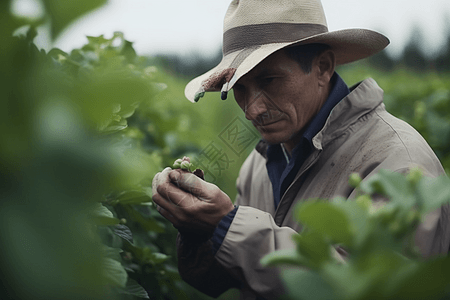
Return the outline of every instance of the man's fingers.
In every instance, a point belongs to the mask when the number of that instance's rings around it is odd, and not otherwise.
[[[185,207],[189,207],[195,204],[196,201],[200,201],[195,196],[177,187],[175,183],[169,182],[171,183],[165,183],[157,187],[157,194],[161,196],[166,202],[172,205],[180,206]]]
[[[174,215],[179,212],[176,210],[180,209],[166,200],[160,195],[156,193],[153,198],[153,200],[156,205],[157,211],[168,220],[172,223],[175,224],[177,221]]]
[[[173,215],[171,214],[166,210],[161,207],[157,206],[157,211],[165,218],[174,225],[176,226],[177,222],[177,221]]]
[[[162,184],[166,182],[170,182],[168,175],[172,169],[169,167],[168,167],[163,170],[163,171],[156,174],[153,179],[152,184],[152,195],[154,196],[157,192],[157,187]]]
[[[188,217],[182,207],[175,205],[167,200],[162,196],[157,193],[153,199],[156,205],[158,212],[169,221],[173,224],[175,228],[181,227],[183,223]],[[191,198],[195,196],[190,195]]]
[[[161,173],[157,173],[154,177],[152,183],[152,197],[154,197],[157,192],[157,186],[158,178]]]
[[[191,173],[173,171],[169,173],[169,178],[176,186],[193,195],[201,199],[205,200],[211,197],[212,193],[216,187],[216,186],[205,181],[201,179],[195,175]]]

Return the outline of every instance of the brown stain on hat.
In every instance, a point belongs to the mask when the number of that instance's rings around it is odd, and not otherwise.
[[[217,90],[221,90],[223,85],[231,80],[231,79],[234,75],[237,69],[235,68],[226,68],[226,69],[214,73],[201,83],[202,88],[206,91]]]

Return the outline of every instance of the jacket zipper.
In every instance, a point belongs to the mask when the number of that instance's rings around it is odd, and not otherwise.
[[[286,190],[282,196],[279,203],[274,215],[274,219],[275,223],[279,226],[281,226],[281,224],[284,220],[286,213],[279,214],[281,213],[278,212],[282,209],[281,208],[287,205],[287,200],[284,198],[293,187],[296,184],[300,181],[305,173],[310,170],[310,169],[317,161],[319,157],[322,150],[318,150],[315,157],[311,160],[309,162],[303,169],[301,169],[293,181]],[[289,202],[292,202],[288,204],[291,205],[293,200],[295,199],[295,197]]]

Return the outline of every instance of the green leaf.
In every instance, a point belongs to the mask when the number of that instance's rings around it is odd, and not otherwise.
[[[449,256],[444,258],[438,258],[428,262],[421,262],[414,272],[410,272],[409,275],[404,277],[402,282],[397,284],[397,291],[392,295],[391,299],[438,299],[442,299],[443,296],[450,291],[450,260]]]
[[[121,224],[118,224],[112,228],[113,232],[113,233],[127,241],[132,244],[133,242],[133,238],[131,230],[126,226]]]
[[[61,56],[65,58],[67,58],[69,55],[65,52],[58,48],[53,48],[48,52],[48,56],[53,57],[51,58],[57,59]]]
[[[150,247],[137,247],[133,245],[128,245],[125,247],[129,250],[128,251],[132,252],[135,257],[143,264],[148,264],[157,265],[162,263],[171,258],[167,255],[162,253],[154,252],[154,250],[149,248]]]
[[[104,35],[101,35],[97,37],[93,36],[87,36],[88,42],[89,42],[88,46],[84,46],[83,49],[86,50],[91,48],[89,46],[93,46],[92,48],[94,49],[95,49],[101,45],[104,44],[109,45],[111,41],[112,40],[104,38]]]
[[[101,6],[107,2],[106,0],[67,0],[63,1],[59,0],[42,0],[45,6],[47,11],[51,18],[51,29],[53,40],[60,34],[62,30],[70,24],[74,20],[92,10]]]
[[[120,113],[119,113],[121,117],[126,119],[127,118],[131,117],[135,112],[138,105],[130,105],[130,106],[121,110]]]
[[[113,218],[101,216],[92,216],[92,219],[96,225],[103,226],[108,226],[120,224],[120,220],[116,218]]]
[[[110,258],[105,258],[103,261],[103,269],[105,276],[107,280],[111,285],[121,287],[125,287],[127,282],[128,276],[126,271],[122,265],[121,264],[121,263],[114,259]]]
[[[351,259],[347,264],[340,265],[334,264],[327,264],[324,268],[323,273],[331,287],[340,295],[345,299],[385,299],[386,294],[384,288],[390,280],[390,276],[394,276],[396,270],[406,263],[405,259],[395,252],[389,251],[373,251],[364,253],[355,259]]]
[[[299,221],[304,225],[331,239],[331,243],[341,243],[345,245],[351,245],[352,243],[353,231],[346,215],[340,208],[329,202],[306,202],[297,208],[296,216]]]
[[[151,261],[155,264],[160,264],[164,262],[170,258],[168,255],[161,253],[152,253],[151,257]]]
[[[95,224],[102,226],[104,226],[115,225],[120,223],[119,219],[114,217],[113,213],[110,210],[100,203],[96,202],[98,203],[94,203],[94,208],[90,211],[90,215],[92,219],[93,219]]]
[[[412,199],[404,196],[411,196],[412,194],[411,186],[410,185],[404,174],[394,172],[387,170],[380,170],[379,172],[361,183],[360,188],[367,194],[372,194],[376,193],[388,196],[391,201],[401,202],[406,200],[410,200],[404,204],[412,205]]]
[[[450,178],[446,176],[440,176],[436,178],[430,178],[424,177],[418,184],[418,192],[422,199],[423,203],[423,208],[425,212],[429,212],[447,203],[450,203]]]
[[[129,62],[131,62],[135,60],[137,56],[137,55],[132,45],[132,42],[126,41],[125,39],[124,44],[121,53],[121,54],[125,56]]]
[[[103,254],[108,258],[115,259],[113,260],[120,261],[121,259],[120,253],[124,252],[123,251],[122,249],[118,248],[109,247],[105,245],[103,245],[102,250]]]
[[[93,204],[93,208],[90,213],[90,214],[95,216],[112,218],[114,217],[113,213],[106,207],[100,203],[99,202],[95,202],[97,203]]]
[[[334,292],[331,288],[324,280],[319,274],[313,271],[300,269],[287,269],[282,272],[282,277],[289,294],[290,298],[296,300],[325,300],[336,299]]]
[[[263,257],[260,262],[262,266],[273,266],[283,264],[293,265],[297,265],[300,266],[304,264],[304,258],[294,249],[283,249],[281,250],[275,251]]]
[[[124,207],[128,214],[130,219],[137,223],[146,231],[154,232],[156,233],[160,233],[164,232],[165,226],[164,228],[164,224],[161,223],[152,218],[146,217],[145,217],[140,213],[137,211],[132,207],[128,205],[124,206]]]
[[[146,291],[139,283],[134,280],[130,278],[129,277],[125,288],[121,291],[122,293],[132,295],[139,298],[149,299],[148,293]]]
[[[135,190],[129,190],[121,193],[116,199],[117,200],[122,204],[139,204],[145,202],[151,202],[151,198],[145,191]]]
[[[317,231],[313,230],[307,230],[298,235],[294,235],[293,237],[297,245],[297,250],[301,256],[303,256],[305,259],[306,266],[314,269],[319,268],[324,262],[328,261],[331,257],[331,243],[325,240],[325,238],[322,234]]]

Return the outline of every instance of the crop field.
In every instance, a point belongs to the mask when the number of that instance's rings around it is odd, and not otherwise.
[[[205,171],[205,179],[217,185],[234,200],[236,193],[235,184],[241,165],[261,138],[235,102],[231,93],[225,102],[218,93],[210,93],[194,105],[183,97],[187,79],[174,73],[156,60],[136,53],[132,44],[119,31],[112,37],[88,37],[85,45],[68,53],[55,48],[47,52],[36,47],[33,42],[40,21],[31,21],[9,14],[8,1],[0,3],[0,96],[2,107],[0,111],[0,175],[1,179],[0,226],[2,296],[7,294],[7,299],[164,299],[210,299],[182,282],[177,271],[175,242],[177,230],[157,212],[151,200],[151,183],[154,175],[184,156],[190,157],[192,165]],[[428,299],[441,299],[449,292],[450,260],[442,258],[428,263],[418,259],[409,242],[414,229],[424,214],[450,200],[450,186],[446,176],[429,183],[418,172],[406,178],[387,173],[381,175],[368,184],[353,183],[362,193],[353,206],[338,200],[299,208],[298,213],[313,229],[315,222],[308,217],[320,210],[324,218],[333,215],[347,225],[340,228],[341,234],[332,234],[329,228],[318,229],[314,239],[297,238],[299,255],[307,251],[308,241],[327,247],[330,241],[346,243],[358,251],[356,240],[387,234],[393,237],[389,243],[380,239],[378,246],[388,252],[380,258],[372,251],[359,253],[374,263],[357,269],[351,260],[347,269],[325,268],[323,263],[330,259],[327,255],[301,258],[295,253],[273,254],[263,262],[268,265],[287,264],[309,266],[314,272],[306,275],[298,270],[284,279],[293,299],[319,299],[307,291],[302,294],[296,290],[298,279],[324,290],[324,300],[331,295],[337,299],[371,299],[372,291],[377,290],[387,299],[409,298],[413,292],[419,295],[425,290],[433,290]],[[450,72],[428,69],[420,73],[399,65],[385,72],[369,63],[339,67],[338,72],[350,86],[368,77],[373,77],[385,91],[385,104],[389,112],[411,124],[423,135],[438,156],[448,173],[450,169]],[[105,2],[80,0],[76,7],[49,0],[45,3],[55,36],[65,28],[70,21]],[[387,210],[369,217],[370,193],[383,192],[395,199]],[[360,236],[351,228],[359,225],[351,215],[356,211],[370,221],[374,229]],[[349,280],[361,278],[355,286],[324,281],[333,271]],[[220,299],[235,299],[236,291],[224,293]],[[422,195],[433,205],[417,206]],[[396,256],[400,248],[408,253],[403,260]],[[418,283],[415,290],[407,290],[408,282]],[[404,195],[409,205],[403,205],[399,195]],[[421,274],[434,274],[427,282]],[[392,279],[388,288],[383,280]]]

